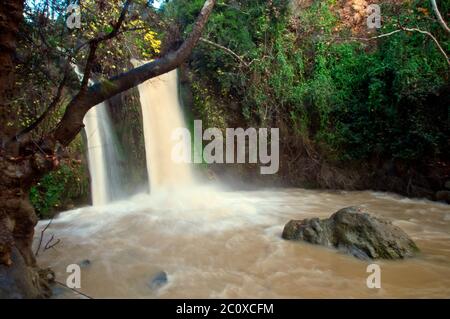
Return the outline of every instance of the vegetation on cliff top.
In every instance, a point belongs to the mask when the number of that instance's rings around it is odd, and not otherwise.
[[[402,31],[383,38],[368,39],[403,28],[416,28],[431,32],[448,53],[450,46],[450,39],[433,16],[430,3],[421,1],[399,1],[382,4],[382,28],[376,31],[360,28],[355,31],[350,27],[352,23],[343,13],[354,2],[326,1],[298,1],[304,5],[293,13],[289,9],[289,1],[250,1],[220,2],[209,23],[205,36],[209,40],[233,51],[242,61],[222,49],[205,43],[196,50],[191,62],[191,68],[200,87],[208,88],[201,91],[196,90],[207,109],[210,98],[223,101],[222,109],[229,114],[229,105],[236,102],[245,124],[261,126],[286,126],[299,142],[315,144],[327,158],[342,160],[354,159],[365,160],[372,157],[395,158],[411,161],[423,161],[448,158],[448,115],[449,93],[448,83],[449,69],[448,63],[432,39],[423,33]],[[187,25],[192,22],[203,1],[173,1],[167,4],[166,13]],[[444,17],[450,8],[448,4],[441,2],[440,7]],[[362,18],[358,25],[366,25]],[[210,112],[206,110],[206,119]]]

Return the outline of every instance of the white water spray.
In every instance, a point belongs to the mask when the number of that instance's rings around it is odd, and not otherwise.
[[[186,127],[181,110],[178,92],[178,77],[177,70],[175,70],[149,80],[138,86],[142,110],[148,174],[150,187],[152,191],[162,188],[173,188],[193,184],[193,176],[190,165],[185,163],[175,163],[172,159],[172,146],[177,142],[172,140],[172,134],[178,128]],[[140,62],[132,61],[136,66]]]
[[[93,206],[104,205],[121,198],[123,193],[122,186],[122,181],[120,177],[120,156],[117,147],[117,142],[112,129],[111,120],[107,108],[106,102],[102,102],[89,110],[83,121],[87,138],[89,171],[91,179],[91,189]],[[81,80],[82,74],[76,65],[72,66]],[[93,85],[92,80],[88,84]]]

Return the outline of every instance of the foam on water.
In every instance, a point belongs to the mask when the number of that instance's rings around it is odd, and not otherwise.
[[[141,194],[127,201],[96,208],[88,207],[64,213],[54,220],[46,233],[46,239],[53,235],[61,240],[61,244],[40,254],[40,265],[53,267],[60,279],[64,279],[66,265],[87,259],[91,260],[91,265],[83,270],[82,291],[95,297],[194,298],[225,297],[243,298],[250,297],[313,297],[450,297],[450,248],[449,221],[445,221],[449,206],[432,203],[426,205],[421,201],[395,202],[390,198],[382,198],[369,192],[326,192],[297,189],[280,189],[253,191],[228,191],[212,186],[182,188],[181,190],[161,189],[151,195]],[[380,262],[383,273],[383,289],[375,292],[366,288],[367,263],[326,248],[281,240],[281,234],[284,224],[291,219],[314,217],[327,217],[341,207],[365,204],[371,213],[391,219],[413,237],[423,252],[418,258],[397,262]],[[170,283],[157,291],[150,291],[146,284],[153,275],[162,270],[168,273]],[[38,228],[44,227],[47,222],[41,221]]]

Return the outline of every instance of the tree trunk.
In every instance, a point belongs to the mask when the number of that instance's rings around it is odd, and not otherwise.
[[[13,138],[17,130],[15,121],[16,113],[12,103],[15,91],[15,63],[14,59],[20,23],[22,22],[24,4],[23,0],[3,0],[0,9],[0,148],[0,298],[42,298],[50,296],[48,281],[42,270],[37,267],[35,257],[32,250],[32,244],[37,217],[33,208],[29,201],[29,191],[32,185],[44,174],[54,167],[52,158],[42,153],[37,153],[35,147],[31,148],[25,143],[21,144]]]
[[[14,57],[16,48],[16,38],[19,31],[19,26],[23,18],[23,10],[24,4],[23,0],[3,0],[0,9],[0,97],[0,149],[5,148],[7,142],[15,131],[15,122],[14,124],[15,114],[11,106],[14,95],[15,77],[14,79],[15,69]]]
[[[37,217],[33,208],[29,201],[29,191],[32,185],[44,174],[54,168],[53,157],[40,153],[35,153],[31,155],[16,157],[8,157],[4,154],[0,156],[0,278],[0,298],[44,298],[50,295],[47,278],[41,276],[43,272],[37,266],[32,247],[35,226],[37,222]]]

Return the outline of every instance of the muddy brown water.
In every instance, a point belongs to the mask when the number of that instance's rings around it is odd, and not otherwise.
[[[283,189],[256,191],[227,191],[204,187],[179,191],[167,190],[151,196],[139,195],[129,200],[98,208],[90,207],[62,213],[45,232],[44,243],[53,235],[62,242],[53,248],[41,252],[38,259],[41,266],[49,266],[55,270],[59,281],[66,282],[66,266],[87,260],[91,263],[81,268],[81,291],[95,298],[392,298],[450,298],[450,206],[425,200],[413,200],[390,194],[370,192],[333,192],[296,189]],[[311,217],[327,217],[341,208],[360,204],[375,215],[388,218],[408,233],[421,249],[421,254],[415,258],[398,261],[377,261],[381,268],[382,289],[369,289],[366,284],[368,263],[330,249],[308,244],[285,241],[280,237],[284,224],[290,220]],[[152,289],[149,284],[153,276],[162,270],[168,274],[168,283],[158,289]],[[47,222],[43,221],[38,224],[37,237]]]

